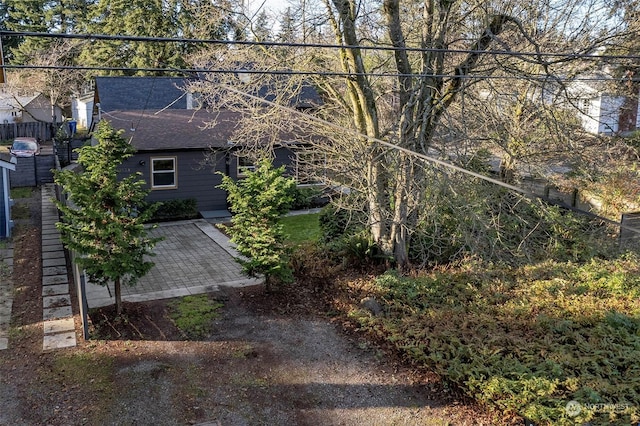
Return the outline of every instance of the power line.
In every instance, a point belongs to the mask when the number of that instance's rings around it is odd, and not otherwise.
[[[640,55],[605,55],[585,53],[522,52],[505,50],[442,49],[434,48],[400,48],[385,46],[356,46],[331,44],[264,42],[182,38],[131,36],[95,34],[72,34],[4,31],[0,31],[0,37],[4,36],[35,37],[114,41],[194,43],[228,45],[317,48],[339,49],[352,48],[361,50],[392,51],[401,50],[405,51],[427,53],[478,54],[499,56],[576,59],[625,59],[640,60]],[[312,71],[243,70],[144,68],[75,66],[35,65],[5,65],[1,68],[114,71],[134,71],[195,74],[204,73],[233,73],[291,75],[359,76],[402,77],[425,77],[423,74],[324,72]],[[325,125],[368,139],[390,149],[401,151],[416,157],[497,185],[535,199],[543,198],[529,191],[463,168],[447,162],[348,129],[313,116],[305,115],[305,117],[318,121]],[[523,76],[469,75],[426,75],[433,78],[513,79],[536,78],[558,81],[563,78],[546,75]],[[569,209],[640,234],[640,230],[598,215],[575,208]],[[223,85],[225,89],[297,114],[303,114],[298,111]],[[581,78],[564,78],[573,81],[590,81],[615,80],[595,77],[585,77]],[[638,81],[638,79],[623,78],[622,81]]]
[[[606,59],[640,59],[640,55],[604,55],[585,52],[563,52],[559,53],[543,52],[531,52],[504,50],[486,50],[406,47],[349,45],[318,43],[300,43],[288,42],[252,41],[213,39],[162,37],[118,35],[96,34],[74,34],[0,30],[0,37],[36,37],[91,40],[146,42],[167,43],[200,44],[246,46],[279,47],[314,48],[329,49],[338,49],[351,48],[366,51],[402,51],[424,53],[477,54],[523,57],[577,59],[593,59],[597,60]]]
[[[414,73],[410,74],[381,72],[353,73],[337,71],[315,71],[281,70],[231,69],[177,68],[114,67],[73,65],[28,65],[4,65],[3,68],[8,69],[56,70],[77,71],[138,72],[145,72],[159,74],[179,74],[186,75],[209,74],[250,74],[291,76],[295,75],[304,76],[337,77],[355,77],[359,76],[372,77],[411,77],[420,78],[424,77],[433,78],[473,80],[531,80],[555,82],[562,81],[573,81],[596,82],[600,81],[623,82],[640,82],[640,77],[622,77],[618,78],[610,77],[567,77],[545,74],[502,75],[470,74],[466,75],[444,74],[426,74]]]
[[[429,162],[482,180],[519,193],[531,199],[537,199],[549,202],[542,197],[524,188],[518,187],[447,162],[391,143],[375,137],[360,133],[356,130],[348,129],[341,125],[335,124],[318,117],[301,112],[293,108],[281,105],[231,87],[227,85],[222,85],[223,89],[291,113],[295,115],[299,115],[316,122],[333,128],[341,132],[345,132],[357,137],[366,139],[370,141],[386,147],[392,150],[396,150]],[[562,204],[563,207],[575,212],[630,231],[640,234],[640,229],[626,225],[588,211],[569,206]]]

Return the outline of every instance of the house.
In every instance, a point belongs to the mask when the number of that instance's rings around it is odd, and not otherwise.
[[[114,128],[123,130],[123,134],[136,149],[136,154],[122,165],[122,174],[140,172],[150,191],[148,200],[152,202],[194,198],[198,209],[204,217],[227,212],[227,193],[217,187],[221,182],[221,176],[215,172],[221,172],[235,179],[242,178],[242,174],[254,166],[244,158],[234,155],[235,148],[231,140],[240,117],[238,112],[223,110],[213,112],[199,108],[197,94],[188,93],[185,89],[188,82],[187,78],[171,77],[95,77],[94,118],[98,120],[108,120]],[[276,150],[275,166],[286,165],[291,174],[296,174],[296,150],[293,145],[283,146]],[[299,108],[307,108],[320,102],[318,94],[309,88],[305,88],[296,101]],[[295,135],[282,135],[283,140],[295,140]],[[215,126],[208,125],[215,121]]]
[[[625,96],[612,93],[614,80],[607,71],[596,71],[587,75],[583,75],[567,85],[566,92],[569,99],[568,104],[576,111],[584,129],[590,133],[608,135],[628,133],[640,128],[640,106],[638,102],[638,96]]]
[[[47,123],[60,122],[63,120],[61,107],[55,106],[52,107],[50,99],[42,94],[23,95],[4,90],[0,92],[0,122],[4,124],[20,123],[41,122]]]
[[[75,121],[78,129],[88,129],[92,122],[94,105],[94,94],[92,90],[90,93],[86,93],[74,95],[71,100],[71,112],[72,120]]]
[[[15,171],[17,161],[16,157],[11,156],[9,157],[0,157],[0,238],[7,238],[11,236],[11,231],[13,226],[13,222],[11,219],[11,206],[13,202],[10,198],[10,192],[9,171]]]

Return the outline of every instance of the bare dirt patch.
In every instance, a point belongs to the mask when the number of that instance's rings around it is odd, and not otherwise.
[[[111,307],[92,311],[92,340],[84,341],[78,334],[78,347],[42,354],[42,312],[40,288],[40,263],[26,260],[39,253],[40,235],[37,227],[24,225],[16,235],[14,264],[16,293],[10,349],[0,352],[0,424],[41,425],[169,425],[192,424],[249,425],[351,425],[374,424],[441,425],[485,425],[501,423],[474,406],[457,398],[434,378],[418,374],[360,335],[335,309],[343,296],[331,282],[301,283],[275,293],[266,293],[262,287],[226,291],[212,297],[225,301],[220,317],[214,320],[210,334],[200,341],[187,341],[168,316],[171,300],[126,304],[124,317],[114,322]]]

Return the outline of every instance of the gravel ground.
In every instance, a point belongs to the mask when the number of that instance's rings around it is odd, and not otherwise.
[[[258,288],[229,291],[225,297],[225,305],[208,338],[198,341],[186,341],[167,318],[168,301],[146,302],[129,306],[130,318],[123,326],[136,333],[126,334],[109,324],[102,327],[113,327],[111,336],[83,341],[77,317],[78,347],[47,353],[42,353],[42,328],[41,265],[39,257],[40,233],[38,227],[37,194],[27,203],[34,217],[21,223],[15,237],[14,282],[15,293],[9,350],[0,351],[0,425],[355,425],[481,425],[500,424],[475,407],[448,397],[439,383],[418,376],[357,335],[345,332],[339,319],[317,314],[327,309],[316,293],[298,298],[301,291],[273,296]],[[297,303],[300,308],[287,308]]]

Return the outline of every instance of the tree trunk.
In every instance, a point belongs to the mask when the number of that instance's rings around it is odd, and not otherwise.
[[[400,166],[396,178],[394,200],[394,210],[391,231],[389,236],[392,246],[394,259],[398,268],[403,268],[409,263],[408,252],[408,244],[407,231],[409,226],[412,226],[408,223],[409,199],[409,193],[413,191],[415,182],[413,181],[411,171],[412,163],[407,153],[399,153]]]
[[[121,280],[119,277],[115,279],[114,284],[115,306],[116,304],[116,316],[118,316],[122,314],[122,305],[121,284]]]

